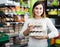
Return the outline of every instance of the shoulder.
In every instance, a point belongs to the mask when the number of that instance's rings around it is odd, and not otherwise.
[[[30,18],[26,21],[32,21],[33,19],[34,18]]]
[[[50,18],[46,17],[45,20],[50,20]]]
[[[50,18],[46,18],[44,19],[46,23],[51,23],[52,22]]]
[[[51,19],[46,17],[45,20],[47,21],[51,21]]]
[[[31,23],[29,22],[33,21],[33,18],[30,18],[24,22]]]
[[[52,20],[49,18],[45,18],[46,23],[49,24],[53,24]]]

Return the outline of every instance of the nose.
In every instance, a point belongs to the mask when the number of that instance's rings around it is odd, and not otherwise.
[[[41,10],[39,9],[36,11],[41,12]]]

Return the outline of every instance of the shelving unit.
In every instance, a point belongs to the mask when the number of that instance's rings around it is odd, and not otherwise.
[[[3,16],[2,17],[0,16],[0,19],[2,19],[3,21],[2,23],[4,23],[2,28],[4,29],[2,30],[5,34],[9,35],[10,39],[8,43],[6,43],[6,46],[9,46],[11,44],[12,45],[16,43],[16,44],[18,44],[22,46],[22,45],[25,45],[27,43],[27,40],[25,38],[21,40],[19,39],[18,35],[19,36],[19,33],[24,23],[24,22],[20,22],[20,21],[18,21],[18,16],[20,17],[20,15],[25,15],[25,14],[29,14],[29,9],[30,9],[30,0],[22,0],[21,2],[20,0],[17,1],[17,0],[13,0],[14,1],[13,4],[10,5],[9,3],[7,6],[6,4],[3,4],[2,5],[0,4],[0,9],[4,13],[4,16]],[[15,5],[15,3],[19,1],[20,2],[20,6],[19,5]],[[9,0],[12,1],[12,0]],[[29,2],[29,3],[28,2]],[[14,5],[13,4],[14,4]],[[4,20],[3,19],[4,19]],[[17,39],[18,38],[18,39]],[[24,42],[23,42],[24,41]]]
[[[46,5],[47,9],[46,12],[47,10],[47,16],[51,18],[56,18],[60,17],[59,14],[60,10],[59,12],[60,6],[60,1],[58,0],[46,0],[46,3],[47,7]],[[53,13],[52,14],[52,12],[53,12]]]

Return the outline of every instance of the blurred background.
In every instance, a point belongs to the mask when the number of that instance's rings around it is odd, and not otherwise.
[[[28,39],[30,37],[27,36],[23,38],[19,38],[19,36],[18,35],[25,21],[29,19],[30,18],[32,18],[32,10],[33,4],[37,1],[39,1],[37,0],[0,0],[0,47],[27,47],[28,43],[27,45]],[[52,21],[56,28],[58,29],[59,33],[60,34],[60,0],[39,0],[40,1],[44,1],[46,5],[46,11],[47,17],[49,17]],[[60,47],[60,36],[59,34],[59,37],[50,39],[48,39],[48,45],[49,43],[48,47]]]

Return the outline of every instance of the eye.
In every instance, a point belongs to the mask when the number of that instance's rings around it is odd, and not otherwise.
[[[41,7],[40,10],[42,9]]]
[[[42,10],[42,8],[35,7],[37,8],[34,9],[38,9]]]
[[[34,9],[39,9],[37,7]]]

